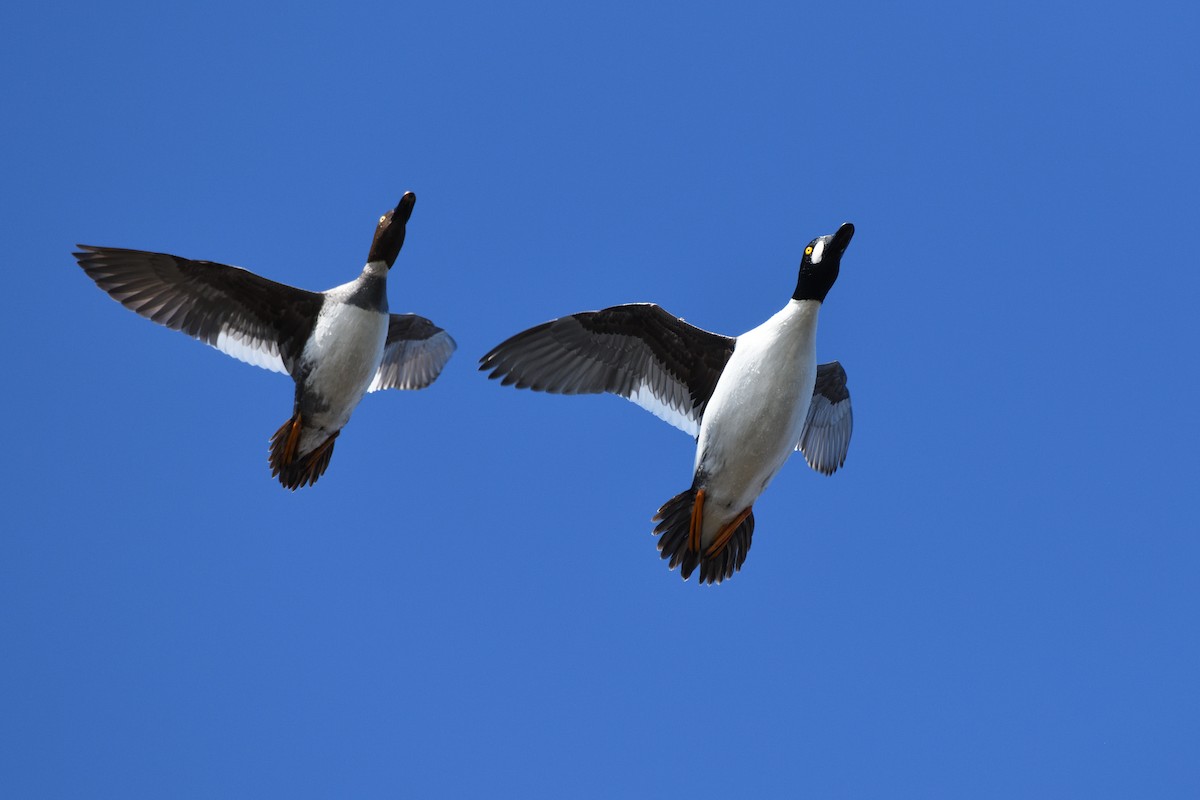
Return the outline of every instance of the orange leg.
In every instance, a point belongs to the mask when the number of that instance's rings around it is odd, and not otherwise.
[[[753,507],[748,507],[741,512],[727,525],[720,530],[713,543],[704,553],[705,558],[711,558],[720,552],[726,545],[733,534],[751,512]]]
[[[692,552],[699,552],[701,545],[701,538],[703,523],[703,507],[705,496],[705,490],[701,488],[697,490],[692,511],[689,528],[688,549]]]
[[[300,436],[302,425],[298,414],[294,419],[291,428],[288,433],[283,452],[282,463],[286,465],[291,464],[294,460]]]

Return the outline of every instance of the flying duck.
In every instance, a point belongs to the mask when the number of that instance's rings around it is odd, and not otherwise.
[[[800,450],[811,468],[828,475],[844,464],[852,431],[852,413],[845,371],[838,361],[817,365],[815,343],[819,309],[839,273],[840,261],[854,233],[854,225],[845,222],[834,234],[815,238],[804,250],[795,291],[787,305],[765,322],[737,338],[700,330],[651,303],[629,304],[557,318],[514,335],[481,358],[479,368],[504,385],[562,394],[612,393],[627,398],[698,439],[691,487],[665,503],[653,518],[659,553],[686,581],[698,565],[702,584],[720,583],[742,567],[754,532],[753,504],[794,450]]]
[[[433,383],[457,346],[452,338],[429,320],[414,314],[388,314],[386,278],[403,245],[416,196],[408,191],[378,222],[365,267],[355,280],[320,293],[277,283],[237,267],[138,250],[80,245],[74,255],[80,266],[100,288],[128,308],[149,319],[193,337],[247,363],[292,376],[296,385],[293,414],[271,437],[269,459],[272,474],[290,491],[316,482],[328,466],[336,439],[365,393],[385,389],[421,389]]]

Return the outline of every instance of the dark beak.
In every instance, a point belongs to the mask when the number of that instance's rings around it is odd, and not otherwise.
[[[393,215],[393,223],[397,222],[402,225],[405,225],[411,216],[415,203],[415,194],[410,191],[404,194],[395,209]]]
[[[854,234],[855,230],[854,226],[851,222],[846,222],[840,226],[833,236],[830,243],[838,253],[844,253]]]

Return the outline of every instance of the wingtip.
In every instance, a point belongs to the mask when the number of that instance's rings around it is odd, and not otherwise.
[[[75,249],[72,252],[72,256],[80,263],[84,260],[89,258],[102,251],[101,247],[78,243],[74,245]]]

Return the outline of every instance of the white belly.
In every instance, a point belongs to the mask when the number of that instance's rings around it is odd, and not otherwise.
[[[341,429],[349,420],[354,409],[363,397],[382,359],[388,323],[387,315],[344,304],[337,304],[323,309],[315,325],[313,335],[305,347],[303,359],[314,366],[305,378],[304,391],[313,395],[315,403],[304,419],[305,426],[320,429],[329,434]],[[302,452],[309,449],[303,440],[299,448]]]
[[[741,336],[715,389],[702,421],[694,469],[706,476],[703,542],[710,542],[722,525],[753,503],[790,456],[798,442],[812,395],[816,377],[815,334],[819,304],[814,301],[794,301],[761,326]]]

